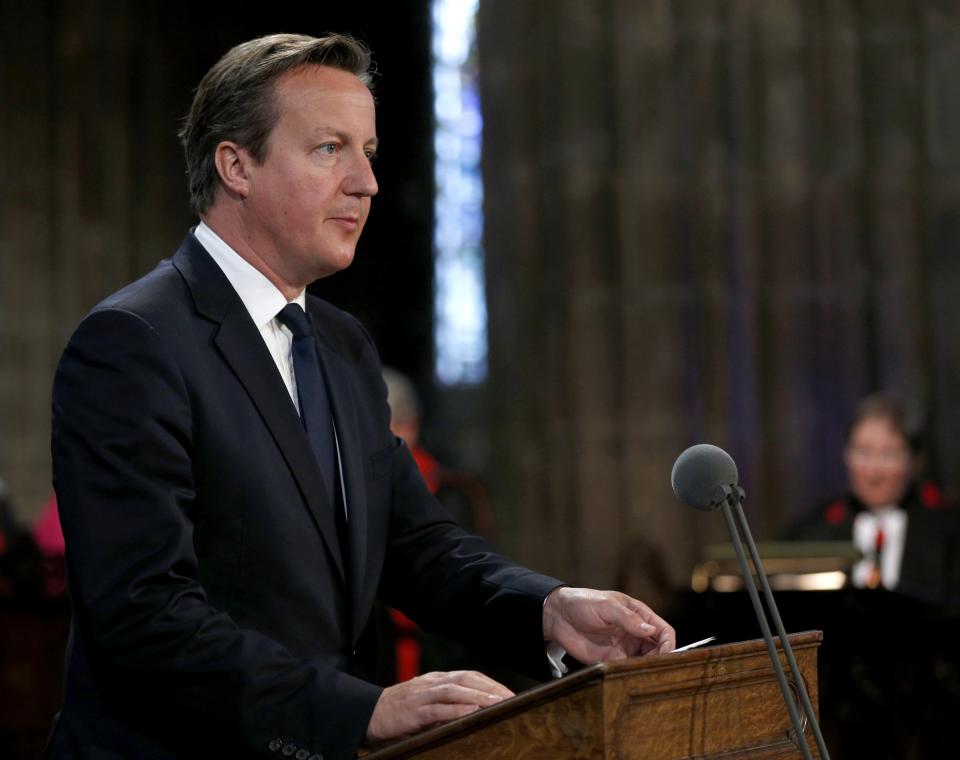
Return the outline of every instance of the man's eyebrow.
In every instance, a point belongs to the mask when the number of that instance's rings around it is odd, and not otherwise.
[[[314,128],[311,131],[315,139],[320,139],[332,136],[344,142],[351,142],[352,136],[348,133],[336,128],[322,125]],[[363,142],[363,145],[375,147],[379,146],[379,139],[376,135]]]

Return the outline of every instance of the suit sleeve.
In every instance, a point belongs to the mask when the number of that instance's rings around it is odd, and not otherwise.
[[[386,558],[381,592],[386,602],[400,609],[425,628],[490,654],[497,659],[537,679],[548,680],[551,676],[543,638],[543,606],[546,596],[564,582],[511,563],[486,541],[459,528],[428,491],[407,447],[400,444],[392,453],[394,497],[390,528],[391,537]]]
[[[430,493],[407,446],[397,438],[387,459],[377,464],[389,469],[391,481],[390,517],[379,596],[385,603],[402,611],[423,628],[490,654],[493,658],[539,680],[550,680],[552,674],[543,639],[543,606],[546,596],[564,582],[511,563],[486,541],[463,530]],[[389,429],[390,415],[378,352],[372,339],[360,322],[349,318],[365,344],[358,355],[363,357],[365,376],[374,378],[370,393],[380,406],[383,428]]]
[[[353,757],[381,690],[341,672],[295,656],[277,642],[253,630],[239,628],[227,613],[211,606],[201,583],[193,543],[194,480],[191,453],[195,412],[191,395],[179,367],[154,330],[139,315],[107,308],[85,318],[62,356],[54,383],[53,446],[54,479],[65,537],[77,634],[82,637],[104,711],[176,752],[278,756],[278,741],[327,758]]]

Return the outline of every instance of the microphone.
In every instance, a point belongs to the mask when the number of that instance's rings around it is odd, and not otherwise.
[[[671,471],[671,484],[677,499],[689,506],[706,512],[722,508],[741,569],[745,585],[749,593],[793,728],[795,741],[807,760],[813,760],[810,748],[804,736],[804,727],[796,705],[790,694],[785,674],[783,670],[744,550],[741,534],[748,547],[756,574],[760,581],[771,617],[774,623],[808,722],[811,727],[821,758],[830,759],[808,694],[786,634],[754,541],[742,509],[745,493],[738,483],[739,476],[735,462],[724,449],[708,444],[699,444],[686,449],[677,459]]]
[[[681,502],[698,510],[709,511],[717,509],[725,497],[722,486],[735,486],[738,482],[738,471],[734,461],[726,451],[710,444],[698,444],[687,449],[677,459],[671,471],[671,484],[674,492]]]

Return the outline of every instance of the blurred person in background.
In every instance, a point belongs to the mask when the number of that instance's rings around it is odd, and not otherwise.
[[[23,527],[17,519],[6,483],[0,478],[0,597],[28,597],[38,595],[42,586],[41,558],[38,550],[28,530]]]
[[[788,537],[795,540],[851,540],[863,556],[852,568],[850,583],[857,588],[885,588],[938,604],[955,604],[960,594],[960,531],[957,513],[949,509],[938,486],[923,477],[925,460],[922,423],[903,400],[892,394],[877,393],[863,399],[856,410],[849,428],[843,453],[848,483],[846,493],[818,509],[789,531]]]
[[[65,542],[60,523],[56,495],[51,493],[41,510],[40,516],[32,527],[32,535],[42,560],[43,591],[46,596],[60,596],[66,594],[67,588],[65,561]]]
[[[461,526],[480,535],[489,540],[496,540],[495,522],[489,493],[481,481],[471,473],[452,468],[441,462],[421,444],[421,436],[423,412],[420,397],[412,380],[401,372],[389,367],[383,367],[383,376],[387,389],[387,401],[391,411],[391,431],[406,443],[430,491]]]
[[[387,390],[387,400],[391,414],[390,428],[393,434],[403,440],[412,455],[429,490],[461,526],[490,540],[496,539],[493,512],[488,492],[480,480],[469,473],[447,467],[421,444],[423,405],[413,381],[406,375],[391,367],[383,367],[382,374]],[[381,683],[400,683],[432,670],[481,670],[514,690],[530,687],[534,682],[513,671],[491,662],[476,651],[420,629],[415,623],[398,610],[377,604],[373,614],[374,643],[369,649],[376,653],[378,662],[369,665]]]
[[[391,414],[390,428],[394,435],[404,440],[412,455],[430,491],[435,494],[439,485],[440,466],[437,460],[419,444],[422,410],[420,400],[412,381],[398,370],[386,366],[381,370],[387,389],[387,400]]]

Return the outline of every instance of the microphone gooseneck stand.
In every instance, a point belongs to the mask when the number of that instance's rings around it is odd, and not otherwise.
[[[795,742],[807,760],[812,760],[812,755],[805,737],[804,727],[795,702],[790,693],[788,682],[774,644],[769,625],[744,551],[741,535],[747,544],[756,574],[760,581],[771,617],[774,622],[796,689],[800,696],[805,714],[814,736],[820,756],[825,760],[829,760],[829,755],[811,702],[797,664],[742,508],[745,492],[738,484],[717,486],[713,500],[713,508],[721,508],[725,518],[748,592],[792,723]]]

